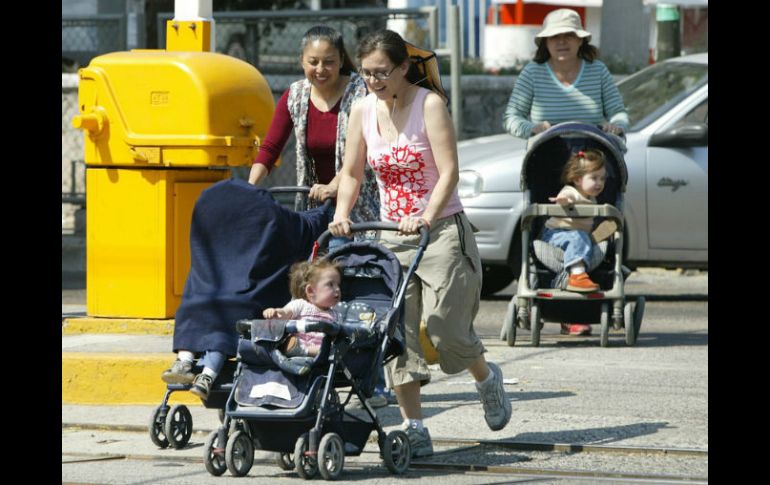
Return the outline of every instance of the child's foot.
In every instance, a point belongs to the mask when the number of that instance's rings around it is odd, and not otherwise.
[[[591,234],[594,244],[597,244],[602,241],[610,237],[617,229],[617,222],[610,220],[605,220],[598,225]]]
[[[192,383],[195,376],[192,372],[192,362],[177,359],[172,365],[171,367],[163,372],[161,377],[163,381],[169,384],[188,384]]]
[[[194,394],[206,401],[209,395],[209,394],[213,379],[207,374],[202,373],[197,376],[196,377],[190,390]]]
[[[561,324],[561,334],[563,335],[584,336],[591,335],[591,326],[586,324]]]
[[[585,273],[570,274],[566,290],[576,292],[592,292],[598,290],[599,286],[590,279],[587,273],[583,272]]]

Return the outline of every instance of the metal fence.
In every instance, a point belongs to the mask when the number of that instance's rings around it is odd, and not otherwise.
[[[126,16],[122,14],[102,14],[100,15],[80,16],[76,17],[68,16],[62,16],[62,62],[69,64],[74,63],[78,66],[85,66],[95,56],[110,52],[126,50]]]
[[[354,55],[358,42],[368,33],[380,29],[398,27],[404,34],[405,39],[417,45],[434,48],[437,28],[435,6],[415,9],[340,9],[313,11],[292,11],[214,12],[215,28],[215,50],[249,62],[263,73],[288,74],[302,74],[298,61],[300,41],[304,33],[313,26],[323,24],[334,28],[342,33],[345,45],[350,55]],[[166,39],[166,21],[173,19],[173,13],[158,13],[158,39]],[[166,48],[164,42],[157,48]]]

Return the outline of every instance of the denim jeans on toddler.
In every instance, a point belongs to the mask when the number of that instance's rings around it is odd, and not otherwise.
[[[564,268],[568,270],[570,266],[574,265],[582,260],[587,267],[590,263],[593,249],[593,242],[589,233],[584,231],[568,229],[555,229],[546,227],[543,231],[541,239],[546,242],[564,251]]]

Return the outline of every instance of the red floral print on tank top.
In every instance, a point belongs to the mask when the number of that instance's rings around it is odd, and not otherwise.
[[[386,188],[383,201],[385,210],[389,219],[398,222],[404,217],[420,212],[423,208],[421,202],[429,190],[425,185],[423,170],[425,166],[422,155],[411,146],[405,145],[400,147],[391,147],[391,154],[382,154],[375,160],[369,157],[369,163],[382,180]]]

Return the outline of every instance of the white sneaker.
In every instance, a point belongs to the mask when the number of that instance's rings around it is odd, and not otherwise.
[[[491,381],[484,385],[476,383],[476,387],[479,393],[485,415],[485,419],[490,429],[496,431],[503,429],[510,420],[512,413],[512,408],[509,399],[506,397],[503,384],[503,377],[501,369],[494,363],[488,362],[487,364],[493,376]]]
[[[402,428],[406,433],[411,446],[411,458],[418,458],[432,456],[434,453],[432,442],[428,429],[424,426],[422,430],[418,430],[415,426],[406,427],[402,425]]]

